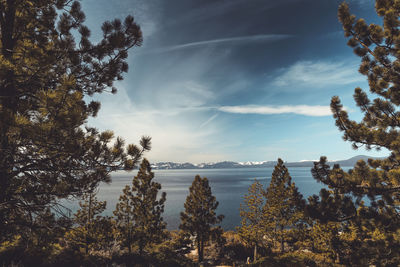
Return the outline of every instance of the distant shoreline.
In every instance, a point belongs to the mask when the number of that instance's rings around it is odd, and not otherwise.
[[[186,162],[186,163],[163,162],[155,163],[151,165],[152,169],[157,170],[164,170],[195,169],[231,169],[254,168],[267,168],[274,167],[277,162],[275,161],[251,162],[241,162],[225,161],[214,163],[207,163],[195,164]],[[370,158],[375,159],[381,159],[383,158],[372,157],[363,155],[359,155],[345,160],[329,161],[328,160],[328,164],[332,166],[335,164],[345,167],[350,167],[356,165],[357,161],[362,160],[366,161]],[[313,167],[315,161],[301,161],[299,162],[286,162],[285,166],[289,168],[292,167]]]

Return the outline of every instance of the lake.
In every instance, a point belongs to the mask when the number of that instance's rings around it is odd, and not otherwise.
[[[213,194],[219,203],[217,214],[222,214],[226,216],[221,224],[224,230],[234,230],[236,226],[240,225],[239,207],[249,187],[255,179],[262,183],[265,187],[269,184],[273,170],[273,168],[241,168],[239,169],[193,169],[171,170],[155,170],[155,180],[161,183],[162,187],[161,191],[167,192],[167,199],[165,204],[164,219],[167,223],[167,228],[171,230],[178,229],[180,221],[180,213],[184,207],[184,203],[189,192],[189,188],[195,176],[198,174],[202,177],[208,177]],[[108,184],[101,184],[98,196],[99,200],[107,200],[107,209],[103,214],[111,216],[122,190],[126,184],[131,185],[132,178],[138,171],[126,172],[120,171],[112,174],[112,183]],[[323,185],[312,178],[311,172],[309,167],[296,167],[288,169],[292,178],[301,193],[306,197],[314,194],[318,194]],[[76,202],[69,202],[68,206],[72,209],[73,213],[77,208]]]

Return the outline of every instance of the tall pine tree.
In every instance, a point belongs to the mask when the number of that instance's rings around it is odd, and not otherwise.
[[[261,246],[263,242],[263,238],[265,231],[264,223],[263,218],[263,210],[265,203],[265,191],[261,183],[259,183],[256,179],[248,189],[248,193],[244,197],[244,203],[240,204],[240,209],[241,225],[237,229],[238,233],[242,240],[250,246],[254,248],[253,261],[257,261],[257,247]]]
[[[164,204],[166,200],[166,192],[161,193],[161,198],[157,199],[158,192],[161,188],[160,184],[153,181],[154,174],[151,170],[150,163],[144,158],[137,175],[133,179],[131,187],[127,185],[123,191],[115,210],[114,214],[117,218],[117,227],[120,233],[120,238],[131,253],[131,248],[133,244],[137,245],[141,255],[145,248],[153,244],[159,243],[163,241],[166,224],[163,220],[162,215],[164,208]]]
[[[350,13],[348,3],[340,4],[338,15],[339,19],[343,26],[345,36],[349,38],[348,43],[354,50],[355,54],[361,58],[359,72],[367,77],[370,94],[357,87],[354,92],[354,99],[364,116],[360,122],[351,120],[337,96],[333,97],[331,103],[331,109],[339,130],[343,132],[344,140],[352,142],[354,149],[363,146],[368,149],[385,149],[390,151],[390,156],[384,159],[359,161],[352,170],[344,171],[338,166],[328,167],[326,157],[321,157],[320,162],[316,163],[312,171],[314,177],[329,186],[330,190],[322,190],[319,197],[315,196],[311,198],[308,210],[310,215],[322,221],[334,221],[346,223],[361,231],[358,235],[362,242],[352,248],[351,255],[353,259],[356,254],[359,259],[368,259],[366,265],[381,263],[380,255],[384,252],[385,263],[390,264],[399,263],[400,201],[400,130],[399,126],[400,114],[399,110],[400,100],[400,0],[375,0],[375,7],[377,15],[381,18],[383,25],[369,24],[362,18],[358,19]],[[369,202],[363,203],[364,198],[369,198]]]
[[[108,246],[113,240],[112,223],[110,217],[102,216],[101,214],[106,208],[106,201],[98,201],[96,194],[97,193],[92,191],[84,194],[82,199],[79,203],[80,208],[74,215],[74,227],[68,232],[67,232],[65,237],[70,246],[78,248],[82,247],[85,249],[85,253],[88,254],[90,249],[102,249]]]
[[[219,204],[215,197],[212,194],[207,177],[202,178],[197,174],[189,190],[189,193],[184,204],[185,211],[181,213],[181,223],[179,228],[195,237],[196,246],[198,251],[198,261],[202,263],[204,256],[204,248],[207,242],[212,238],[217,239],[221,233],[221,229],[213,226],[221,222],[224,216],[222,215],[216,215],[216,210]]]
[[[298,189],[292,181],[291,177],[288,170],[281,159],[278,159],[278,162],[274,169],[270,183],[265,193],[266,201],[264,208],[264,218],[267,234],[270,238],[270,240],[278,241],[280,244],[280,250],[282,254],[285,250],[284,244],[288,239],[290,230],[302,225],[304,217],[303,211],[305,203],[302,195],[298,191]]]
[[[127,59],[129,48],[142,45],[142,33],[131,15],[122,22],[118,19],[105,22],[102,26],[103,37],[97,44],[90,41],[90,31],[84,24],[85,16],[78,1],[56,0],[0,0],[0,226],[0,241],[6,240],[21,232],[40,230],[38,217],[59,204],[58,199],[73,196],[78,197],[101,181],[110,182],[110,172],[123,168],[130,169],[140,160],[142,153],[150,148],[150,138],[141,139],[141,147],[133,145],[126,146],[121,138],[114,139],[111,132],[100,133],[95,129],[84,125],[90,116],[96,116],[101,103],[89,100],[91,95],[106,91],[115,93],[114,82],[123,78],[122,74],[128,70]]]

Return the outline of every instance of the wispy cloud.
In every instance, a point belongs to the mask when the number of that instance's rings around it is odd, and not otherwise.
[[[314,106],[306,105],[295,105],[269,106],[247,105],[243,105],[241,106],[223,106],[217,109],[220,111],[228,113],[247,114],[259,114],[263,115],[278,114],[283,114],[290,113],[308,116],[327,116],[331,115],[330,106],[322,106],[318,105]]]
[[[167,47],[149,50],[147,52],[145,51],[142,53],[161,53],[173,51],[177,50],[190,48],[211,45],[216,45],[225,44],[234,45],[238,45],[257,42],[265,42],[263,43],[273,42],[286,39],[294,36],[291,35],[283,34],[259,34],[261,35],[240,36],[236,37],[224,38],[215,39],[200,41],[181,44]]]
[[[273,80],[272,84],[276,86],[288,86],[297,85],[295,86],[303,85],[317,87],[322,87],[334,85],[345,85],[360,82],[365,80],[362,75],[357,72],[358,66],[358,62],[338,62],[316,61],[300,61],[286,68],[280,70],[280,75]]]
[[[213,137],[219,133],[221,127],[216,127],[212,122],[218,116],[206,117],[210,112],[215,112],[215,109],[208,107],[189,106],[199,104],[207,99],[208,95],[203,92],[202,86],[192,83],[185,83],[184,89],[187,90],[188,96],[183,100],[182,104],[187,106],[178,106],[177,104],[180,100],[177,95],[176,102],[172,104],[171,99],[165,98],[169,103],[171,108],[160,106],[156,108],[147,105],[139,106],[129,97],[127,90],[120,85],[118,94],[112,96],[102,95],[98,96],[102,104],[98,117],[89,119],[88,125],[95,126],[101,130],[112,129],[116,136],[123,136],[127,143],[137,143],[141,135],[147,135],[152,137],[152,150],[145,155],[149,160],[154,162],[167,160],[181,162],[188,161],[193,162],[212,161],[227,157],[217,148],[201,151],[205,147],[214,147],[214,141]],[[197,98],[196,102],[191,99]],[[204,99],[201,98],[202,94]]]
[[[215,114],[208,119],[199,126],[200,129],[204,127],[215,119],[218,115],[218,113]]]

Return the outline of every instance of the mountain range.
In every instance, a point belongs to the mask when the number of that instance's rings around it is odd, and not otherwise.
[[[244,162],[222,161],[223,162],[209,163],[203,163],[199,164],[185,163],[163,162],[156,163],[151,166],[154,170],[161,169],[216,169],[239,168],[257,168],[274,167],[278,161],[272,161],[250,162],[252,161]],[[366,161],[370,158],[378,159],[375,157],[371,157],[363,155],[360,155],[353,157],[346,160],[328,161],[329,165],[339,164],[341,166],[354,166],[358,160],[362,160]],[[309,160],[297,162],[285,162],[286,167],[313,167],[315,161]]]

